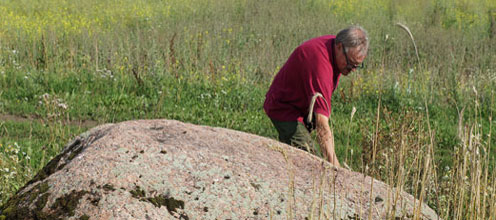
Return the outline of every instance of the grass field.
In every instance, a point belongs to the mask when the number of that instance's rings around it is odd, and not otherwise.
[[[225,127],[274,138],[277,134],[262,109],[265,94],[273,77],[295,47],[307,39],[326,34],[334,34],[350,24],[359,24],[369,31],[371,46],[365,69],[343,78],[333,97],[331,123],[336,141],[338,158],[356,171],[363,172],[409,192],[435,209],[443,219],[496,219],[496,177],[494,173],[496,142],[493,125],[496,108],[496,2],[492,0],[362,0],[285,0],[273,1],[251,0],[89,0],[85,1],[65,0],[16,1],[0,0],[0,204],[4,202],[60,151],[71,138],[98,124],[138,119],[165,118],[205,125]],[[412,31],[419,53],[418,59],[409,36],[397,23],[405,24]]]

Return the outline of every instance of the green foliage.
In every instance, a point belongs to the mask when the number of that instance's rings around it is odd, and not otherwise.
[[[22,1],[0,1],[0,151],[0,186],[0,204],[31,178],[74,136],[97,124],[138,119],[165,118],[205,125],[224,127],[276,138],[277,134],[262,109],[265,94],[272,79],[295,47],[309,38],[325,34],[333,34],[350,24],[360,24],[369,31],[371,46],[366,62],[366,69],[341,78],[340,85],[333,96],[331,120],[339,159],[353,168],[395,185],[404,169],[404,188],[418,198],[422,197],[445,218],[459,218],[456,209],[468,216],[471,199],[467,194],[453,194],[475,186],[476,181],[458,180],[458,176],[472,177],[460,168],[470,163],[460,155],[485,156],[470,166],[493,171],[496,138],[492,126],[496,83],[494,1],[438,0],[434,1],[422,0],[364,0],[310,1],[290,0],[274,1],[222,0],[160,1],[156,0],[96,1],[52,0]],[[394,25],[398,22],[408,25],[413,34],[421,56],[418,62],[410,39],[403,30]],[[436,173],[425,179],[436,185],[435,192],[427,190],[418,184],[420,173]],[[494,175],[482,189],[494,203],[495,192],[490,190]],[[483,153],[467,150],[470,143]],[[470,142],[462,138],[468,133],[473,134]],[[431,159],[433,166],[424,168],[423,164]],[[492,209],[484,206],[479,213]],[[353,107],[357,112],[351,117]]]

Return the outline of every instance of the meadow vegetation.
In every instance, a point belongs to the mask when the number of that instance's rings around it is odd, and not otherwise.
[[[66,0],[0,1],[0,204],[4,202],[60,151],[70,139],[88,129],[91,125],[129,120],[165,118],[205,125],[235,129],[273,138],[277,135],[262,108],[264,97],[272,79],[294,48],[307,39],[324,34],[336,34],[339,30],[352,24],[359,24],[369,31],[371,46],[365,69],[343,77],[333,97],[331,123],[336,141],[338,158],[352,169],[365,173],[410,193],[436,210],[443,219],[496,219],[495,135],[493,130],[496,82],[496,0],[291,0],[268,1],[258,0],[88,0],[84,1]],[[405,24],[412,32],[419,51],[418,60],[411,39],[396,23]]]

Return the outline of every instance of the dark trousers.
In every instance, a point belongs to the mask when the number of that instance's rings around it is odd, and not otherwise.
[[[314,149],[313,141],[309,132],[305,125],[297,121],[278,121],[271,119],[271,120],[275,127],[279,135],[279,141],[306,151],[313,153]]]

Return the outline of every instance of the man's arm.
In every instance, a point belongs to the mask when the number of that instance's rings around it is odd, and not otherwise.
[[[318,114],[315,115],[316,119],[316,126],[317,136],[318,142],[325,157],[329,162],[338,167],[340,167],[340,166],[339,162],[335,153],[334,140],[333,135],[330,129],[329,124],[329,118],[321,114],[316,113]]]

